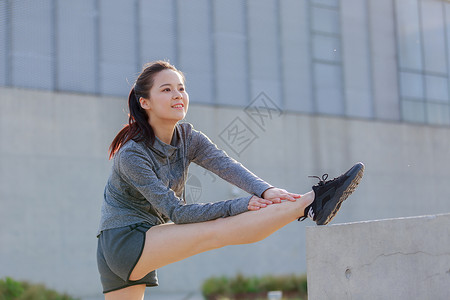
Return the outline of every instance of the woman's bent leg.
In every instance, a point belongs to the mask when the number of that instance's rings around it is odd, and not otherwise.
[[[129,280],[138,280],[151,271],[172,263],[206,251],[230,245],[253,243],[261,240],[303,215],[304,209],[314,200],[314,192],[309,192],[294,202],[287,201],[279,204],[274,204],[260,210],[247,212],[234,216],[206,222],[179,225],[169,224],[154,226],[147,231],[143,252],[131,275]]]
[[[144,283],[140,285],[136,285],[125,288],[107,293],[105,295],[105,300],[121,300],[125,299],[130,300],[141,300],[144,298],[145,290],[146,287]]]

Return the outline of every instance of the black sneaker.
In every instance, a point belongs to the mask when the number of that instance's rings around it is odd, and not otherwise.
[[[319,179],[319,183],[312,187],[315,194],[315,199],[310,205],[305,208],[304,216],[298,219],[301,221],[309,217],[315,221],[317,225],[326,225],[332,220],[338,211],[343,201],[353,192],[363,176],[364,170],[364,165],[361,163],[356,163],[350,170],[338,177],[332,180],[326,181],[328,174],[324,174],[321,178],[317,176],[311,176]]]

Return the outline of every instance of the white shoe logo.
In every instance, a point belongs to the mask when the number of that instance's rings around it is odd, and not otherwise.
[[[314,219],[314,217],[315,215],[312,207],[311,206],[308,212],[308,217],[312,219],[313,221]]]

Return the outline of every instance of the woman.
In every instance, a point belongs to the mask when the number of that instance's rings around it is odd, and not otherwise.
[[[168,62],[158,61],[144,67],[129,95],[129,123],[117,134],[110,147],[110,156],[113,160],[112,171],[105,189],[99,233],[97,257],[105,299],[143,299],[145,286],[157,286],[156,269],[199,253],[229,245],[252,243],[263,239],[282,227],[297,219],[311,217],[318,225],[326,224],[333,218],[341,204],[355,188],[362,176],[364,167],[360,162],[343,175],[328,182],[324,176],[313,190],[303,195],[288,192],[270,185],[256,176],[217,147],[205,135],[186,123],[178,124],[187,114],[189,102],[183,74]],[[197,204],[186,204],[182,198],[188,167],[192,161],[246,191],[252,196],[213,203]]]

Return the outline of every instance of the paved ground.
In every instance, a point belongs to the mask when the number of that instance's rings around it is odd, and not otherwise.
[[[204,299],[200,293],[186,293],[188,294],[182,293],[158,293],[147,291],[145,295],[145,300],[202,300]],[[104,300],[104,296],[99,296],[95,297],[87,297],[80,299],[83,300]]]

